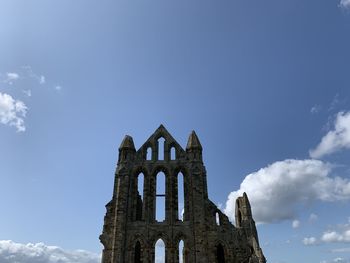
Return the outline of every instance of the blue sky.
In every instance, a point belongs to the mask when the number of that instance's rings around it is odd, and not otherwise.
[[[101,249],[98,239],[103,227],[104,205],[111,199],[114,173],[120,142],[126,133],[133,136],[136,147],[140,146],[162,122],[181,145],[185,146],[190,130],[196,130],[204,149],[204,159],[208,174],[209,197],[229,215],[232,211],[231,201],[243,191],[247,191],[252,204],[262,247],[269,263],[309,263],[350,262],[350,150],[350,2],[346,0],[305,0],[197,1],[89,1],[3,0],[0,9],[0,161],[0,201],[2,212],[0,227],[2,251],[17,251],[17,262],[50,262],[49,255],[71,253],[70,263],[96,262]],[[37,258],[29,258],[30,251],[39,251]]]

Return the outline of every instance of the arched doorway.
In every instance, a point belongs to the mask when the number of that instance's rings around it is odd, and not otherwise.
[[[218,244],[216,248],[216,257],[217,261],[215,262],[220,263],[225,263],[225,255],[223,246],[220,244]]]

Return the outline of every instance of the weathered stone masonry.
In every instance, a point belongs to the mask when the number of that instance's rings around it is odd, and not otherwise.
[[[102,263],[141,263],[155,263],[155,244],[159,238],[165,242],[165,263],[179,263],[179,243],[182,239],[184,245],[183,262],[190,263],[221,263],[225,262],[240,263],[266,263],[265,259],[259,244],[257,232],[247,195],[237,198],[235,216],[236,226],[232,225],[226,216],[208,198],[206,171],[202,161],[202,147],[195,132],[191,132],[185,151],[174,139],[165,128],[161,125],[147,141],[136,151],[133,140],[130,136],[125,136],[119,149],[119,157],[115,177],[113,196],[112,200],[105,206],[107,210],[104,221],[103,232],[100,239],[104,247],[102,258]],[[165,174],[165,221],[156,222],[156,202],[157,196],[156,189],[157,175],[160,171]],[[183,218],[179,218],[178,203],[178,175],[181,171],[183,177],[184,199],[184,211]],[[162,160],[159,160],[159,148],[158,142],[160,138],[164,139],[164,154]],[[144,180],[143,187],[143,195],[138,190],[138,177],[142,172]],[[151,158],[147,159],[147,151],[151,151]],[[170,155],[175,150],[175,156]]]

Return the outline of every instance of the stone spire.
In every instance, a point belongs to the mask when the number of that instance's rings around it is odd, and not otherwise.
[[[186,150],[194,150],[194,149],[202,151],[202,147],[197,135],[196,135],[195,131],[192,131],[190,135],[187,143]]]
[[[133,140],[131,136],[127,135],[126,135],[123,140],[119,148],[119,150],[126,149],[135,150],[135,148]]]
[[[189,137],[186,148],[186,153],[187,151],[190,160],[193,161],[197,161],[202,162],[202,147],[200,142],[195,132],[196,131],[192,131]]]
[[[124,162],[132,159],[136,151],[132,137],[128,135],[126,135],[123,140],[119,148],[119,161],[117,162]]]

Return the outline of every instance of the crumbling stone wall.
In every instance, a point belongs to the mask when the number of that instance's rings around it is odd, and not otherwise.
[[[133,141],[130,136],[125,136],[119,149],[119,157],[115,175],[115,180],[112,200],[106,206],[107,211],[104,220],[104,225],[100,240],[104,247],[102,255],[102,263],[151,263],[155,262],[155,243],[161,238],[165,244],[165,263],[179,263],[179,241],[184,241],[184,253],[183,258],[185,263],[222,263],[226,262],[239,263],[265,263],[266,261],[259,245],[258,237],[248,198],[246,194],[238,198],[236,204],[236,226],[232,225],[226,216],[208,198],[206,170],[202,160],[202,147],[195,131],[191,133],[185,150],[180,146],[162,124],[147,141],[136,151]],[[156,201],[157,197],[156,186],[158,172],[163,172],[165,176],[165,220],[160,222],[156,221]],[[184,211],[183,218],[179,218],[178,203],[178,175],[181,171],[183,176],[184,198]],[[142,173],[144,177],[143,194],[138,192],[138,176]],[[159,159],[159,147],[158,142],[160,138],[164,139],[164,150],[163,159]],[[175,156],[171,156],[172,148],[174,148]],[[147,157],[147,150],[151,156]]]

